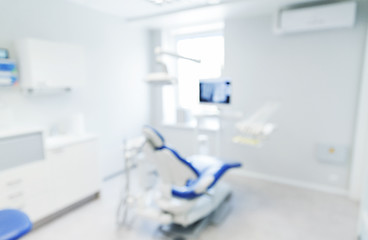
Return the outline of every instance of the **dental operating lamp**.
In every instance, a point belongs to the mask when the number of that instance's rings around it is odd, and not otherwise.
[[[155,50],[156,59],[156,63],[160,65],[161,67],[161,71],[159,72],[155,72],[148,74],[148,75],[145,81],[148,83],[153,84],[165,85],[168,84],[174,84],[176,81],[176,77],[169,75],[167,67],[167,65],[163,62],[162,57],[164,55],[176,58],[178,58],[199,63],[202,61],[200,60],[183,56],[173,52],[163,50],[159,47],[156,47]]]

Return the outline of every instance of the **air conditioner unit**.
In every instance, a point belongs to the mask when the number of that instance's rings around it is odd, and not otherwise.
[[[322,4],[311,6],[305,7],[297,7],[286,9],[282,9],[278,12],[276,21],[275,26],[275,33],[288,33],[309,31],[329,29],[352,27],[355,25],[357,4],[355,1],[343,1],[341,2],[337,2],[326,4]]]

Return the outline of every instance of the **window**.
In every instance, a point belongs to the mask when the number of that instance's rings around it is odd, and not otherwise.
[[[173,37],[172,42],[175,47],[178,54],[189,58],[200,59],[202,63],[198,63],[182,59],[176,59],[176,73],[178,81],[177,85],[171,86],[165,86],[163,89],[163,123],[175,123],[176,119],[177,109],[185,109],[191,111],[199,107],[199,80],[204,79],[217,78],[221,77],[224,63],[224,39],[222,30],[217,29],[214,31],[205,31],[194,34],[182,34]]]
[[[182,39],[177,41],[177,52],[181,55],[202,60],[200,64],[193,62],[181,59],[178,60],[177,68],[178,76],[178,105],[180,108],[191,109],[198,107],[199,101],[199,80],[202,79],[216,78],[221,77],[223,64],[224,64],[224,39],[222,35],[216,35],[214,36],[209,36],[192,38]]]

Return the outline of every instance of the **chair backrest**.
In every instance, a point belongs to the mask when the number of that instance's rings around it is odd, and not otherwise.
[[[177,186],[185,186],[186,182],[190,179],[197,179],[197,174],[193,168],[174,150],[166,146],[164,138],[154,129],[150,127],[143,127],[143,133],[147,140],[147,143],[144,148],[145,155],[154,163],[157,168],[159,175],[161,181],[166,184]]]

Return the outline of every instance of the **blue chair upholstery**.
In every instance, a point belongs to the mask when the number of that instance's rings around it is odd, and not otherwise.
[[[22,212],[18,210],[12,209],[7,209],[5,210],[0,210],[0,240],[13,240],[18,239],[28,233],[32,228],[32,224],[30,220],[27,215]]]
[[[186,186],[182,187],[177,187],[173,186],[172,191],[173,196],[186,199],[194,199],[206,193],[204,192],[197,192],[195,191],[197,184],[199,184],[203,178],[209,176],[213,176],[213,181],[205,188],[208,190],[215,186],[218,181],[229,169],[241,167],[241,163],[225,163],[215,157],[211,157],[202,155],[196,155],[188,158],[188,160],[185,160],[190,168],[194,170],[198,175],[198,179],[188,179]]]
[[[190,169],[191,169],[196,177],[195,179],[187,179],[187,182],[185,186],[172,186],[171,192],[173,196],[184,199],[193,199],[201,196],[207,192],[210,189],[215,186],[218,181],[229,169],[241,167],[241,163],[226,163],[217,158],[204,155],[198,155],[192,156],[186,159],[181,156],[178,152],[171,148],[165,145],[165,140],[161,134],[155,129],[149,126],[145,126],[147,135],[149,139],[153,144],[155,151],[161,151],[165,150],[171,152],[176,159],[180,161]],[[207,184],[203,192],[198,192],[198,186],[203,184],[204,180]],[[206,180],[211,179],[210,182]]]

